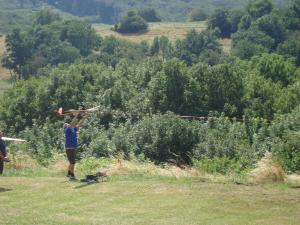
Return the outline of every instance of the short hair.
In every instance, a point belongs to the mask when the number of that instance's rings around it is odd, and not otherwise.
[[[71,123],[72,121],[70,117],[68,116],[66,117],[65,118],[65,123]]]

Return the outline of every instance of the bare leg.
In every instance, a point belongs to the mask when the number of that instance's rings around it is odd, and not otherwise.
[[[4,164],[2,160],[0,160],[0,174],[4,173],[3,172],[4,165],[2,164]]]
[[[75,164],[69,164],[69,171],[74,174]]]

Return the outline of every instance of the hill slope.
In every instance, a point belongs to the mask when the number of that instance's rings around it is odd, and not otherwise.
[[[138,9],[150,7],[155,9],[163,20],[168,21],[184,21],[187,19],[187,15],[193,10],[191,9],[200,8],[208,12],[211,12],[215,9],[223,7],[228,8],[239,8],[245,6],[248,1],[240,0],[167,0],[94,0],[87,0],[83,1],[73,0],[41,0],[44,2],[62,10],[78,16],[93,16],[93,20],[99,22],[112,24],[117,22],[122,15],[128,11]],[[274,0],[274,2],[283,4],[287,2],[287,0]]]

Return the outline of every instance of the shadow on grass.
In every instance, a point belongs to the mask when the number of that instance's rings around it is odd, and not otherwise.
[[[89,183],[84,183],[75,187],[74,188],[74,189],[78,189],[83,188],[94,184],[98,184],[101,182],[87,182]]]
[[[3,192],[11,191],[13,189],[8,189],[0,187],[0,193]]]

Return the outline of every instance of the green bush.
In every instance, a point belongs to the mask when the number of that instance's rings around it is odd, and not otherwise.
[[[134,153],[137,155],[144,154],[148,158],[153,161],[157,163],[172,161],[185,164],[186,163],[191,164],[192,148],[197,144],[198,140],[198,132],[197,128],[194,123],[177,118],[175,115],[169,114],[165,115],[157,115],[150,118],[146,118],[142,120],[135,125],[130,133],[130,135],[133,145]]]
[[[130,11],[121,21],[118,25],[115,25],[115,29],[117,32],[124,33],[134,33],[147,30],[148,26],[147,22],[140,16],[135,13],[134,11]]]
[[[208,15],[204,10],[200,9],[195,9],[191,11],[188,17],[188,21],[203,21],[207,19],[208,17]]]
[[[217,174],[215,173],[224,174],[229,174],[236,173],[240,172],[242,167],[239,162],[232,159],[230,159],[227,157],[216,157],[212,158],[204,158],[200,160],[194,160],[192,165],[199,169],[208,173]]]
[[[217,119],[212,119],[207,122],[206,126],[202,126],[202,130],[200,132],[200,139],[197,145],[193,149],[193,156],[195,160],[197,160],[207,162],[207,160],[228,159],[238,163],[240,165],[240,169],[245,169],[253,166],[256,161],[256,154],[251,146],[248,141],[248,136],[245,127],[243,123],[237,122],[232,123],[226,118],[221,117]]]

